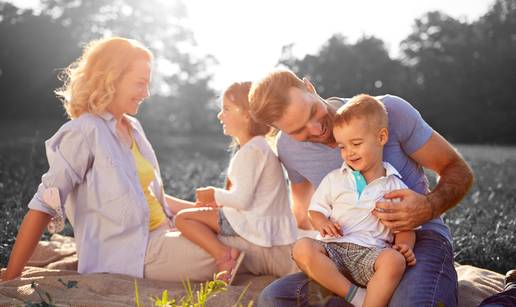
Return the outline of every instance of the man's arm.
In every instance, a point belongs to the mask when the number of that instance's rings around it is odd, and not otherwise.
[[[298,228],[306,230],[311,230],[312,228],[308,216],[308,206],[309,208],[311,198],[314,192],[313,186],[307,179],[298,183],[291,183],[290,185],[292,204],[292,210],[295,216],[297,222]]]
[[[470,188],[473,182],[473,172],[469,166],[455,149],[440,135],[434,131],[427,143],[410,155],[410,157],[423,167],[433,170],[440,176],[439,181],[433,191],[426,195],[420,194],[409,189],[396,190],[385,195],[384,198],[389,199],[398,198],[402,200],[398,203],[382,202],[377,203],[376,208],[385,211],[383,212],[374,209],[374,214],[381,219],[383,224],[395,231],[410,230],[423,224],[434,218],[438,217],[449,209],[453,207],[463,198]]]

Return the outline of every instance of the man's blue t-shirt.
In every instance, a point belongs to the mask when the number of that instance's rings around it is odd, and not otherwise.
[[[431,137],[433,130],[423,119],[418,111],[402,98],[390,95],[376,97],[385,105],[388,115],[389,140],[384,147],[383,157],[384,161],[388,162],[396,168],[402,177],[402,181],[411,189],[422,194],[427,194],[429,190],[429,184],[422,167],[408,156],[423,146]],[[288,174],[289,180],[294,183],[301,182],[307,179],[316,189],[326,174],[342,166],[343,161],[338,147],[332,148],[319,143],[305,142],[298,142],[286,134],[280,133],[277,145],[279,158],[283,164]],[[451,241],[450,231],[440,217],[425,223],[422,228],[436,231]],[[343,104],[350,99],[342,99]]]

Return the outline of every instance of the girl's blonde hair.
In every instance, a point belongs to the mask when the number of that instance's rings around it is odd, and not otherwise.
[[[112,101],[116,93],[115,85],[130,68],[132,63],[136,60],[143,59],[151,61],[153,57],[152,53],[140,43],[134,40],[120,37],[111,37],[92,41],[86,45],[81,56],[66,68],[59,75],[59,79],[64,82],[63,86],[55,90],[55,94],[60,98],[67,113],[70,119],[74,119],[87,112],[97,115],[105,111]]]
[[[250,108],[248,96],[252,83],[248,81],[249,82],[236,82],[230,85],[224,92],[222,97],[233,104],[243,109],[245,113],[249,114],[249,110]],[[249,125],[249,131],[251,136],[255,136],[262,135],[267,136],[271,131],[271,127],[265,124],[258,122],[249,116],[250,120]],[[236,146],[236,140],[233,139],[233,143],[232,146]]]

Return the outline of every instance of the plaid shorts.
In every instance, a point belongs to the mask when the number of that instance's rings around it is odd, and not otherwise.
[[[219,212],[218,222],[220,230],[219,234],[223,236],[238,236],[238,235],[233,228],[225,216],[222,209],[221,208],[217,211]]]
[[[384,248],[374,248],[366,247],[351,243],[345,242],[320,242],[325,249],[329,257],[336,265],[340,272],[354,283],[362,287],[366,287],[374,272],[374,265],[377,258],[383,249]]]

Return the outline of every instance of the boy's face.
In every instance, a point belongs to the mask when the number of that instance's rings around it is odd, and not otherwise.
[[[339,148],[340,148],[342,157],[350,167],[364,173],[381,163],[383,158],[383,146],[387,141],[388,133],[386,128],[378,128],[373,122],[369,123],[365,117],[355,117],[350,121],[339,126],[334,126],[333,133]]]

